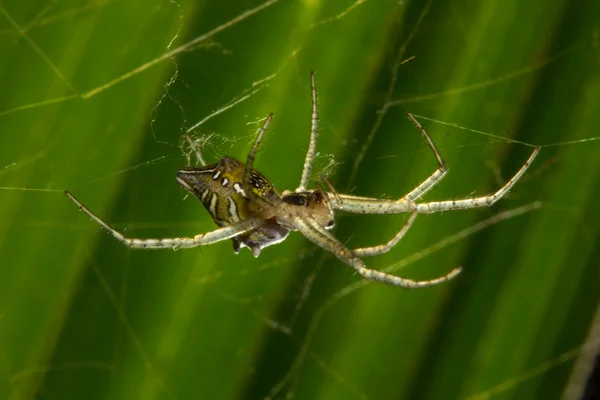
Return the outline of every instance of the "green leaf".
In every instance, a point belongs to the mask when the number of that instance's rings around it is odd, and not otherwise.
[[[598,237],[600,227],[599,140],[600,115],[599,4],[553,0],[544,3],[504,2],[290,1],[280,0],[235,2],[69,0],[42,2],[4,1],[0,10],[0,398],[120,399],[199,398],[400,398],[411,399],[500,398],[560,398],[596,311],[600,293]],[[77,209],[62,193],[67,189],[104,221],[130,237],[180,237],[210,231],[216,227],[200,203],[176,184],[175,173],[186,164],[184,131],[204,144],[204,156],[210,164],[226,154],[244,160],[258,126],[270,112],[276,113],[255,164],[281,191],[297,187],[310,131],[310,70],[317,71],[320,122],[316,178],[333,167],[329,181],[342,193],[393,199],[405,195],[436,169],[436,160],[404,112],[413,113],[430,133],[450,171],[421,201],[462,199],[493,193],[521,167],[537,144],[543,147],[531,168],[507,196],[490,208],[419,215],[406,236],[389,254],[365,259],[367,266],[414,279],[434,279],[461,265],[460,276],[436,287],[408,291],[362,280],[354,271],[295,232],[284,243],[265,249],[257,260],[245,249],[235,256],[229,243],[178,251],[134,251],[123,246]],[[385,243],[401,228],[407,216],[355,216],[339,213],[334,234],[351,248]]]

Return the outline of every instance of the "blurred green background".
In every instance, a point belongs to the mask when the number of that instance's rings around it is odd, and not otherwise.
[[[531,169],[506,198],[489,209],[419,216],[404,240],[391,253],[366,260],[372,268],[409,264],[395,273],[415,279],[431,279],[461,264],[464,272],[454,281],[432,288],[411,291],[364,283],[350,268],[296,234],[254,259],[247,249],[234,256],[229,242],[187,251],[133,251],[123,247],[69,202],[61,192],[66,188],[106,221],[131,237],[170,237],[196,234],[216,227],[200,204],[175,183],[175,172],[187,163],[179,148],[182,132],[236,98],[252,93],[248,99],[203,124],[194,137],[209,138],[204,153],[210,163],[225,154],[244,159],[259,121],[272,111],[276,115],[255,164],[281,191],[297,187],[310,128],[310,69],[316,70],[320,102],[319,172],[335,161],[332,183],[342,192],[385,198],[400,198],[436,168],[435,161],[404,111],[535,145],[575,141],[600,136],[600,2],[453,1],[441,2],[374,0],[235,1],[53,0],[26,2],[11,0],[0,3],[0,288],[0,399],[206,399],[257,398],[342,399],[457,399],[474,397],[501,399],[561,399],[600,298],[600,207],[600,141],[544,147]],[[426,200],[462,198],[494,191],[520,167],[533,148],[422,119],[451,169],[445,180],[426,196]],[[339,216],[335,234],[351,248],[385,242],[398,230],[407,216]],[[544,207],[499,222],[440,249],[420,253],[458,232],[538,200]]]

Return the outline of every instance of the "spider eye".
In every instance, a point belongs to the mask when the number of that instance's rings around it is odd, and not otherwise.
[[[325,227],[327,230],[332,229],[335,225],[335,221],[336,220],[332,219],[326,223]]]

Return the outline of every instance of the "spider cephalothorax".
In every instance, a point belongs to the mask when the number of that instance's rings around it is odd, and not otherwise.
[[[396,286],[411,288],[435,285],[453,278],[460,271],[458,267],[447,274],[433,280],[417,281],[403,278],[380,271],[367,268],[361,258],[385,253],[398,243],[412,224],[419,213],[430,213],[490,206],[506,194],[523,175],[538,153],[539,147],[535,149],[523,166],[506,184],[493,194],[469,199],[423,202],[417,201],[445,176],[447,168],[433,142],[425,130],[411,114],[406,114],[420,132],[437,160],[438,168],[426,179],[409,193],[397,200],[388,200],[350,195],[307,188],[316,152],[316,143],[318,128],[318,111],[314,71],[311,75],[312,101],[312,112],[310,140],[299,185],[294,191],[285,191],[280,195],[269,180],[253,168],[254,158],[265,132],[273,117],[269,115],[259,132],[245,164],[231,157],[223,157],[217,164],[205,165],[200,149],[194,148],[202,167],[186,167],[177,172],[177,181],[201,201],[219,228],[207,233],[189,237],[154,239],[135,239],[127,238],[100,219],[68,192],[65,193],[78,207],[125,245],[134,248],[158,249],[163,248],[179,249],[211,244],[232,238],[235,253],[242,247],[248,247],[257,257],[263,248],[280,242],[286,238],[290,231],[298,231],[315,244],[328,251],[353,268],[365,278]],[[328,231],[335,225],[334,214],[335,210],[364,214],[387,214],[410,213],[408,220],[393,238],[386,243],[369,247],[349,249]]]
[[[335,226],[334,211],[329,200],[328,194],[320,190],[316,190],[312,191],[296,192],[285,191],[283,194],[283,201],[290,205],[298,207],[296,213],[306,217],[310,216],[316,220],[318,224],[329,230]]]

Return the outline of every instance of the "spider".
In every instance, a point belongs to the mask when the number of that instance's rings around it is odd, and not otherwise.
[[[274,116],[271,112],[259,130],[245,164],[231,157],[225,156],[216,164],[206,165],[199,149],[192,146],[202,166],[196,167],[185,167],[177,172],[177,182],[201,201],[219,228],[209,232],[187,237],[152,239],[127,238],[98,217],[66,190],[65,193],[79,208],[126,246],[133,248],[150,249],[180,249],[212,244],[231,238],[236,255],[242,247],[248,247],[257,258],[263,248],[279,243],[287,237],[290,231],[298,231],[313,243],[331,253],[354,269],[366,279],[381,282],[389,285],[410,288],[432,286],[454,278],[460,271],[460,267],[432,280],[415,281],[368,268],[360,258],[379,255],[387,252],[399,242],[411,226],[418,214],[483,207],[490,206],[505,195],[522,176],[538,154],[540,147],[536,148],[522,167],[508,182],[495,193],[485,196],[468,199],[425,202],[416,202],[446,175],[447,167],[429,135],[413,115],[407,114],[426,142],[437,161],[438,167],[429,177],[407,194],[398,200],[388,200],[337,193],[331,186],[330,191],[319,189],[309,189],[308,185],[315,156],[318,131],[318,105],[314,70],[311,74],[312,111],[310,140],[299,185],[293,192],[287,190],[279,194],[271,182],[253,168],[254,158],[265,133]],[[335,226],[334,214],[336,210],[359,214],[387,214],[410,213],[408,220],[393,238],[386,243],[370,247],[349,249],[328,231]]]

